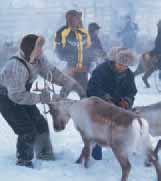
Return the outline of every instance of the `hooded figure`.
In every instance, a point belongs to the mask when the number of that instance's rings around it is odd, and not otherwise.
[[[0,91],[0,111],[5,120],[6,120],[13,130],[18,137],[17,142],[17,165],[31,167],[33,167],[32,160],[34,156],[34,150],[36,153],[36,158],[46,160],[54,160],[54,155],[52,147],[49,136],[49,130],[47,122],[40,112],[36,106],[37,103],[47,104],[51,103],[52,100],[50,96],[50,92],[44,89],[40,94],[30,92],[33,83],[36,79],[38,75],[45,79],[49,78],[48,77],[49,72],[51,76],[51,82],[63,87],[60,94],[64,94],[64,90],[67,95],[71,90],[75,88],[83,93],[82,88],[78,85],[76,81],[65,75],[61,72],[58,69],[48,62],[47,58],[43,55],[43,47],[45,40],[43,37],[32,34],[25,36],[22,40],[20,46],[20,50],[18,55],[11,58],[8,62],[3,68],[0,73],[0,82],[1,86]]]
[[[128,49],[124,48],[113,48],[111,52],[111,60],[105,62],[97,67],[93,72],[88,84],[87,91],[87,95],[88,97],[92,96],[96,96],[101,98],[114,104],[125,109],[129,109],[133,106],[134,98],[137,92],[136,86],[135,84],[133,72],[127,67],[134,64],[134,56],[132,52]],[[93,150],[92,154],[94,158],[98,160],[102,159],[102,152],[101,148],[97,144],[96,146]]]
[[[88,67],[90,67],[91,63],[95,63],[93,62],[97,63],[100,58],[104,60],[107,56],[106,53],[103,48],[100,40],[98,35],[99,33],[100,28],[101,28],[98,24],[94,22],[95,23],[90,23],[88,26],[88,30],[90,34],[91,40],[91,46],[88,50],[87,53],[88,51],[87,55],[88,59],[88,65],[89,63]]]
[[[130,48],[134,48],[136,41],[138,29],[138,25],[132,21],[132,18],[128,15],[126,16],[125,17],[125,25],[123,29],[118,34],[122,41],[123,45],[123,47]]]
[[[59,29],[56,33],[55,42],[56,52],[60,60],[66,61],[67,63],[67,73],[75,79],[86,89],[88,79],[87,76],[87,66],[86,53],[87,49],[91,46],[91,41],[90,36],[87,30],[86,30],[82,27],[82,23],[81,16],[82,18],[82,13],[75,10],[71,10],[66,13],[66,25]]]

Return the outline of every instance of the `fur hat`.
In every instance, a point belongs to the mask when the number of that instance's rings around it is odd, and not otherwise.
[[[24,58],[28,61],[30,61],[30,58],[34,56],[33,55],[35,51],[34,51],[37,47],[42,46],[43,46],[44,42],[45,42],[44,38],[33,34],[31,34],[24,36],[24,37],[21,42],[20,47],[20,48],[24,55]]]
[[[131,66],[135,64],[135,55],[130,49],[118,47],[113,47],[110,52],[110,59],[115,62],[121,64],[129,66]]]
[[[81,12],[74,10],[70,10],[66,12],[66,21],[67,25],[71,25],[72,23],[72,18],[75,17],[81,18],[82,16],[82,12]]]

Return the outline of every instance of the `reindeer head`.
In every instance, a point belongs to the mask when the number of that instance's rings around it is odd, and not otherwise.
[[[44,112],[45,114],[50,113],[52,117],[54,130],[56,131],[60,131],[65,129],[66,125],[68,122],[70,118],[69,109],[68,109],[71,103],[71,100],[63,98],[59,95],[57,95],[54,91],[54,89],[51,89],[52,92],[53,90],[53,96],[51,101],[52,102],[48,104],[49,108],[49,111],[44,110]],[[38,88],[38,83],[36,83],[36,89],[33,90],[38,91],[40,92],[43,91],[46,87],[46,85],[49,90],[51,88],[49,87],[45,84],[45,81],[44,83],[44,88],[42,89]]]
[[[70,116],[67,110],[69,108],[65,107],[67,106],[65,103],[65,101],[58,101],[60,102],[55,102],[51,104],[49,104],[50,112],[50,113],[52,117],[53,123],[53,127],[55,131],[60,131],[64,130],[70,118]]]

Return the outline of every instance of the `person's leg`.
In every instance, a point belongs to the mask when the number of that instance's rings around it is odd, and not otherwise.
[[[36,134],[36,130],[34,126],[30,117],[26,111],[25,107],[22,105],[20,105],[16,104],[9,100],[7,96],[0,96],[0,111],[5,120],[6,120],[11,127],[18,136],[17,143],[17,164],[20,165],[25,166],[32,167],[32,160],[34,155],[33,148]]]
[[[92,151],[92,157],[96,160],[102,160],[102,147],[97,144],[96,144]]]
[[[28,113],[30,114],[31,118],[33,121],[37,130],[37,133],[35,141],[35,145],[36,157],[37,159],[50,160],[54,160],[54,155],[52,145],[50,140],[50,136],[49,131],[48,124],[46,120],[41,114],[36,105],[35,105],[28,108]]]
[[[86,72],[79,72],[75,74],[73,78],[77,81],[78,81],[78,84],[79,82],[81,86],[86,90],[87,89],[88,79],[88,73]]]

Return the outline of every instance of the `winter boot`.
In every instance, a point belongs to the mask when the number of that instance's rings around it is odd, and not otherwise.
[[[45,133],[37,135],[35,143],[35,146],[36,158],[42,160],[55,160],[54,154],[53,151],[52,145],[50,141],[50,137],[48,132],[45,132]]]
[[[18,159],[16,163],[16,165],[20,166],[24,166],[30,168],[34,168],[33,164],[31,160],[24,160]]]
[[[33,168],[32,160],[34,156],[34,141],[35,137],[34,133],[30,133],[28,134],[20,135],[18,136],[17,145],[17,151],[16,155],[17,159],[16,165],[29,167],[32,168]]]
[[[102,148],[98,145],[96,144],[92,151],[92,157],[96,160],[102,160]]]

